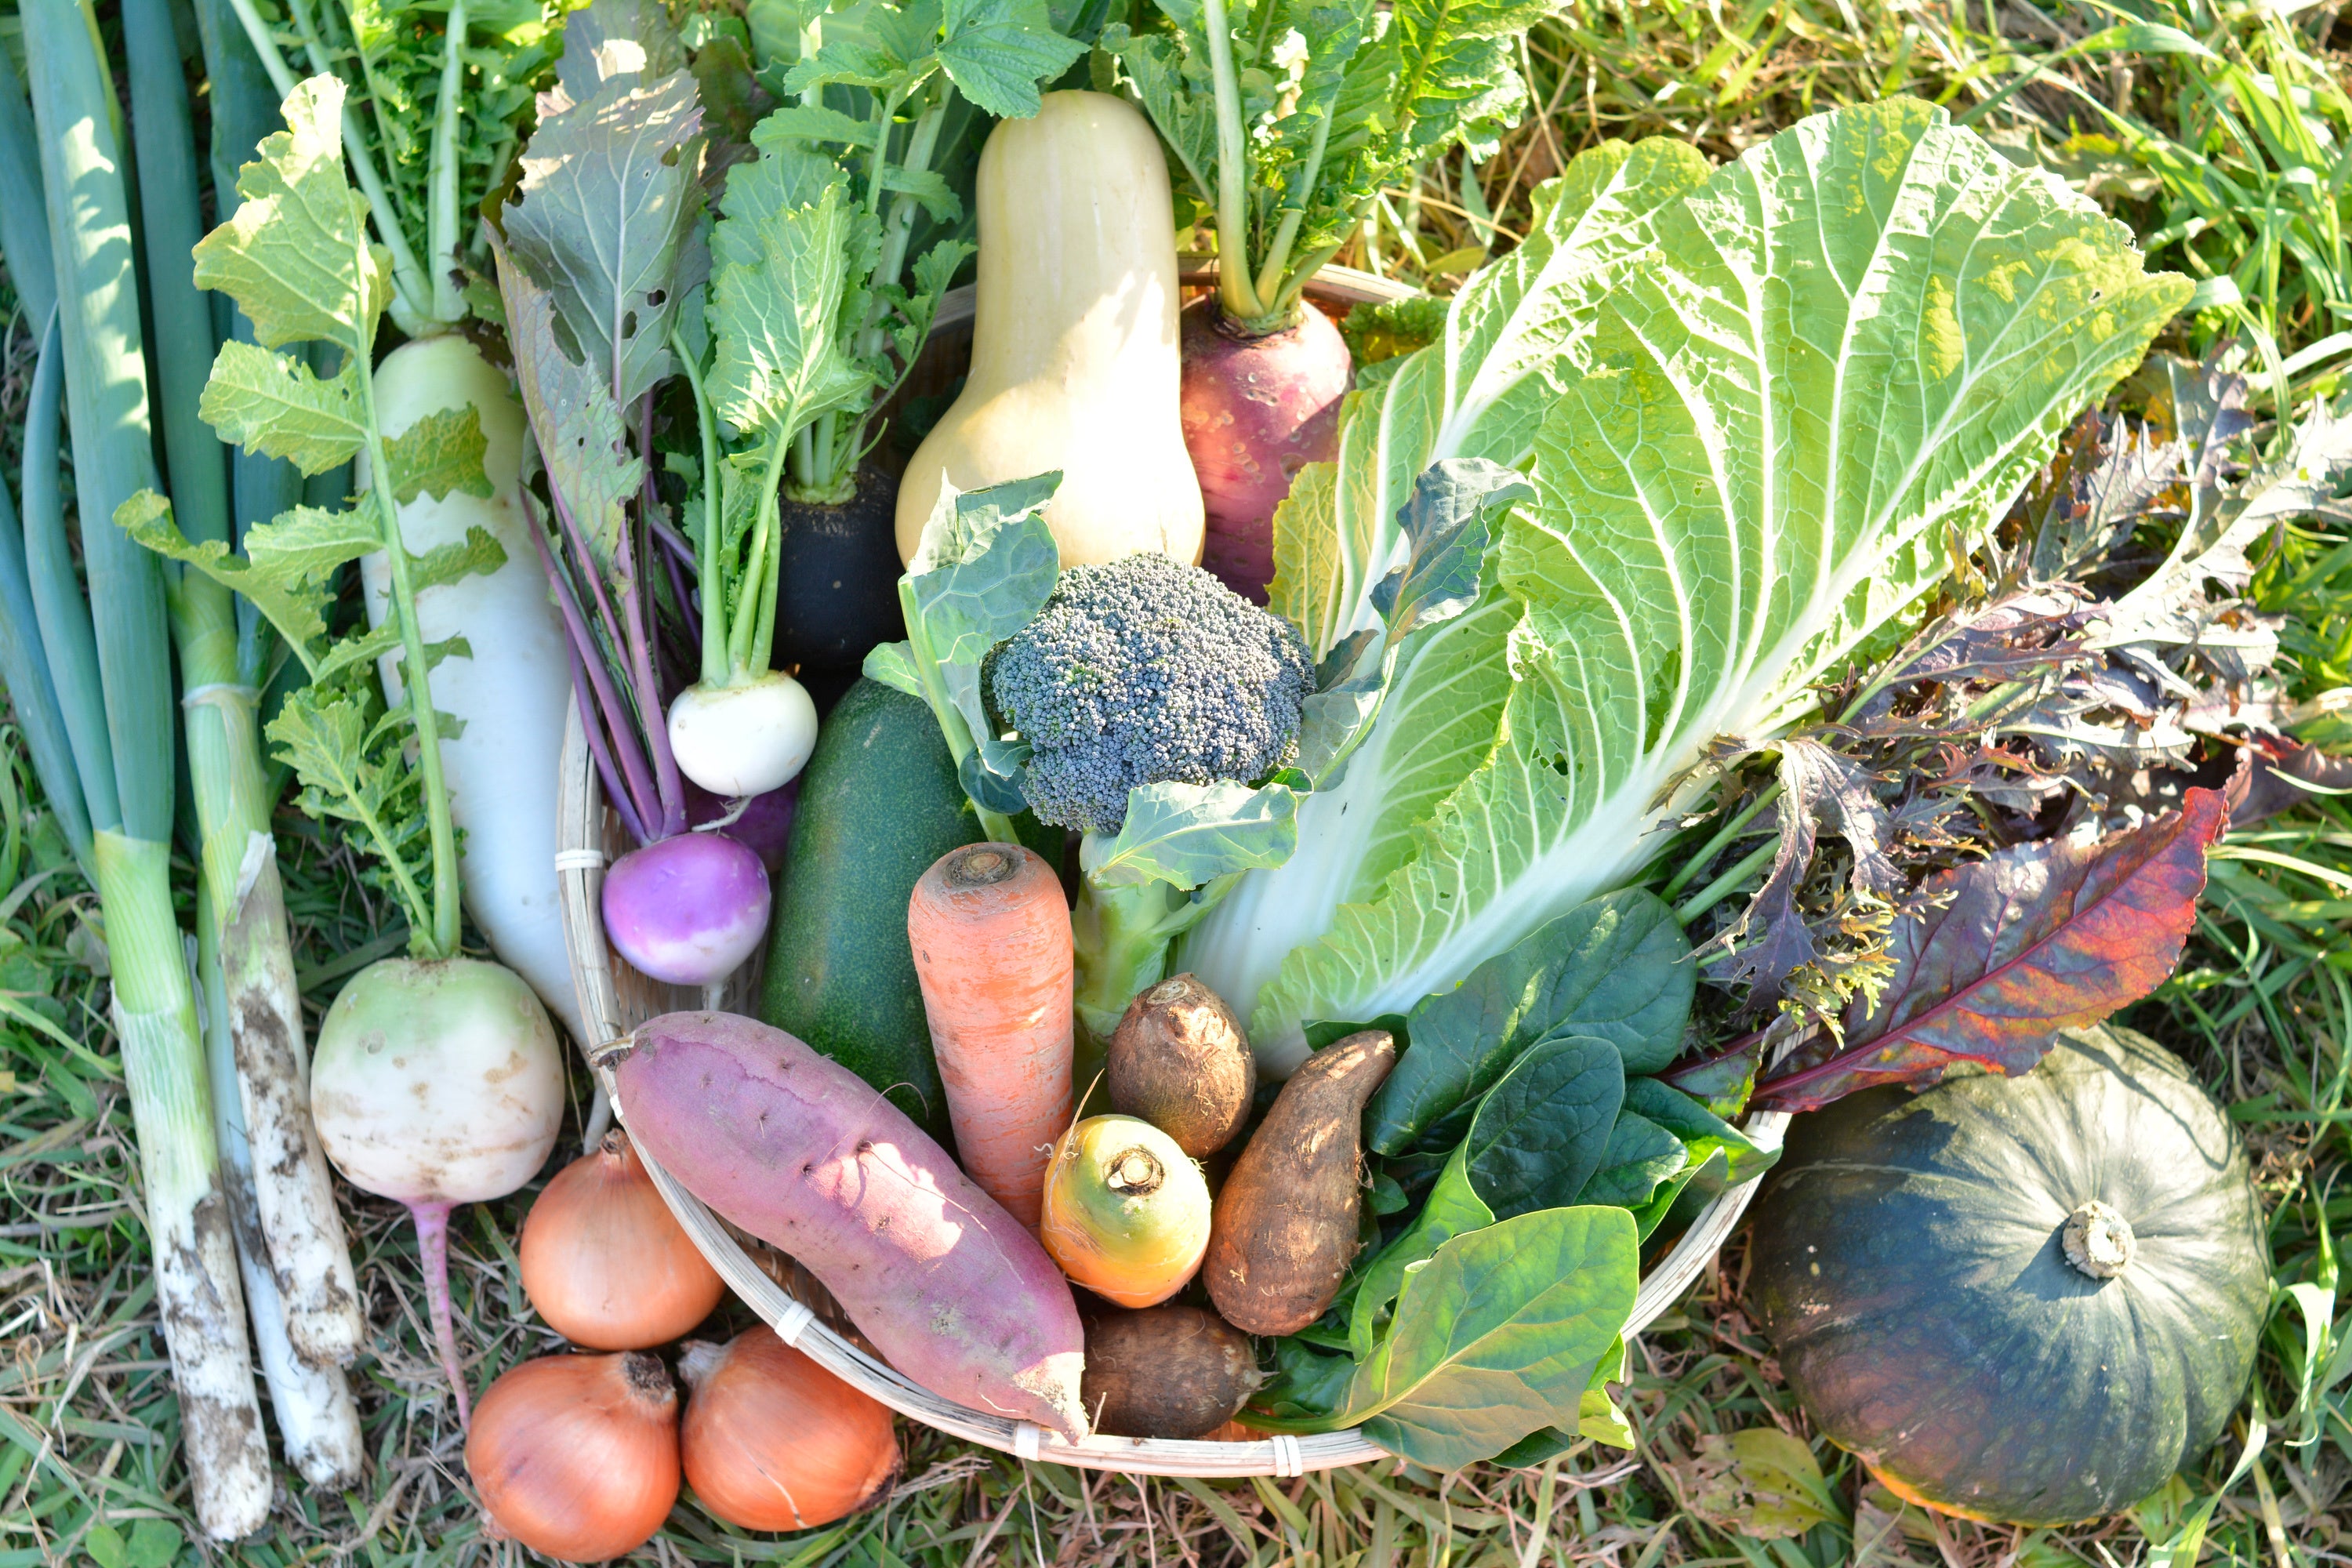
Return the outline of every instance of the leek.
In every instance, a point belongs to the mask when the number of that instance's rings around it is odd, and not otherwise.
[[[353,1360],[366,1338],[353,1273],[324,1154],[310,1121],[300,1002],[269,820],[276,794],[260,746],[257,707],[265,647],[225,585],[173,564],[162,567],[181,670],[184,733],[205,890],[217,917],[236,1099],[215,1117],[231,1116],[261,1153],[258,1184],[249,1194],[260,1228],[240,1245],[266,1242],[266,1250],[245,1261],[272,1273],[280,1324],[255,1302],[257,1338],[286,1338],[308,1367],[328,1369]],[[200,186],[185,90],[166,0],[124,0],[126,53],[136,114],[132,126],[164,447],[174,513],[191,539],[230,542],[227,452],[198,412],[215,347],[211,308],[195,286],[190,253],[202,234]],[[282,1428],[334,1425],[335,1402],[319,1405],[308,1381],[268,1380]],[[360,1440],[354,1417],[336,1440],[355,1453]]]
[[[184,1443],[199,1522],[217,1540],[247,1534],[265,1521],[273,1486],[256,1398],[233,1240],[227,1223],[194,998],[173,911],[170,877],[174,767],[171,663],[161,579],[152,559],[113,524],[114,506],[154,479],[138,290],[115,96],[93,16],[79,0],[28,0],[19,9],[31,81],[31,120],[0,110],[9,181],[23,192],[37,158],[48,226],[47,257],[24,223],[0,226],[15,278],[49,277],[56,303],[27,426],[23,555],[0,550],[0,572],[24,569],[0,594],[12,654],[5,672],[20,711],[54,712],[73,766],[49,744],[35,752],[37,767],[94,879],[106,927],[113,979],[112,1010],[139,1142],[158,1303],[183,1412]],[[56,482],[56,419],[60,393],[69,408],[87,601],[71,576]],[[37,644],[47,667],[47,692],[29,649]]]

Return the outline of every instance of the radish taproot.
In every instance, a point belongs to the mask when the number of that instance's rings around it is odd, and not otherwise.
[[[785,1032],[730,1014],[683,1011],[653,1018],[598,1058],[613,1067],[620,1113],[638,1144],[724,1219],[787,1252],[824,1282],[856,1325],[898,1371],[941,1395],[980,1410],[1036,1422],[1077,1441],[1088,1430],[1079,1399],[1084,1339],[1070,1289],[1039,1243],[898,1110],[856,1076]]]

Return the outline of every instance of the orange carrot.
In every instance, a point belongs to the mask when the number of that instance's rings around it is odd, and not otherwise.
[[[1073,952],[1068,910],[1059,880],[1042,858],[1017,845],[982,842],[949,852],[926,871],[914,889],[908,908],[908,931],[935,1054],[961,1163],[979,1185],[1033,1231],[1039,1225],[1045,1175],[1052,1147],[1072,1119]]]

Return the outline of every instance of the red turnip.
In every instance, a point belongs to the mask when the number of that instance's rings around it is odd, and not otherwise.
[[[1249,337],[1211,296],[1187,306],[1181,318],[1182,433],[1201,486],[1206,509],[1206,539],[1202,564],[1236,592],[1264,605],[1273,573],[1272,516],[1301,467],[1334,457],[1339,412],[1353,370],[1347,345],[1334,324],[1309,302],[1300,301],[1297,324],[1263,335]]]

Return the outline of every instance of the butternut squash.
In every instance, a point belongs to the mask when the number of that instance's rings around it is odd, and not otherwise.
[[[895,519],[900,558],[910,561],[945,480],[963,491],[1058,468],[1065,477],[1046,512],[1065,567],[1103,562],[1146,549],[1197,563],[1203,542],[1203,499],[1182,438],[1174,223],[1163,153],[1144,115],[1120,99],[1087,90],[1047,93],[1036,117],[1000,122],[982,151],[974,191],[980,245],[971,367],[963,392],[918,448],[902,480]]]

